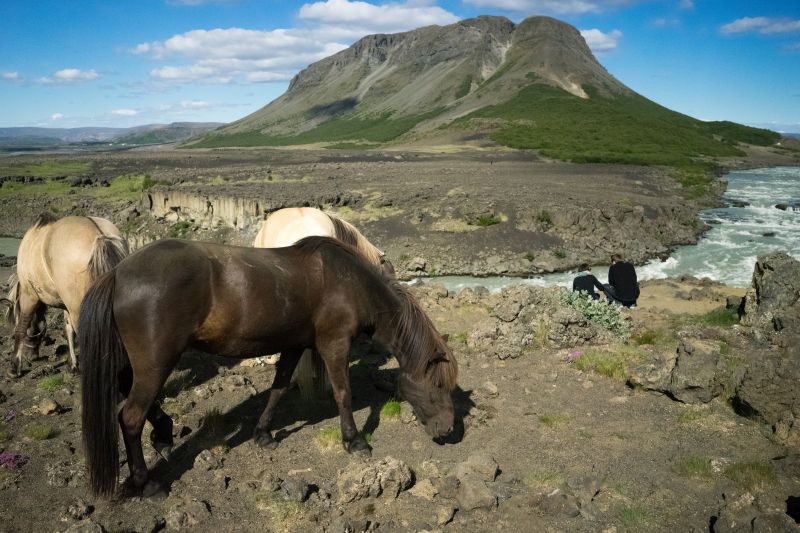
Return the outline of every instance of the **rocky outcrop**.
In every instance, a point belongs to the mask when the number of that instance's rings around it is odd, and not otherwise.
[[[795,351],[800,350],[800,277],[800,262],[783,251],[759,257],[755,265],[751,287],[746,294],[742,323],[751,326],[757,339],[776,344]]]

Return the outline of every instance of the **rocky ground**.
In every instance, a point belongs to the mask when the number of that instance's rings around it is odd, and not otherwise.
[[[454,294],[435,284],[413,289],[441,332],[447,332],[461,367],[456,403],[465,430],[460,441],[439,446],[428,438],[405,404],[392,404],[396,363],[381,350],[363,339],[354,350],[351,372],[356,420],[368,435],[374,452],[368,461],[347,455],[337,441],[338,418],[331,402],[305,403],[291,390],[277,420],[279,447],[273,451],[261,450],[248,439],[266,398],[274,367],[246,363],[231,365],[203,354],[187,353],[165,388],[164,409],[175,418],[176,448],[167,462],[144,444],[154,475],[170,485],[167,498],[108,501],[93,498],[87,492],[81,448],[78,379],[64,371],[65,347],[55,312],[42,355],[21,379],[0,378],[0,449],[5,467],[0,467],[0,502],[4,531],[323,531],[654,531],[797,531],[800,518],[800,435],[796,338],[800,287],[800,264],[784,257],[762,261],[758,280],[747,296],[745,325],[720,319],[740,305],[744,291],[690,278],[644,283],[639,307],[615,313],[620,320],[608,330],[563,301],[563,289],[516,286],[495,294],[473,288]],[[9,351],[6,327],[0,350]]]
[[[135,245],[167,235],[250,245],[264,215],[280,207],[306,205],[328,208],[355,224],[372,241],[385,250],[401,274],[503,274],[522,275],[568,269],[586,261],[607,265],[610,253],[619,252],[636,262],[667,254],[673,246],[695,242],[704,227],[696,215],[702,203],[670,177],[672,172],[664,168],[615,165],[572,164],[544,161],[528,152],[479,151],[444,153],[397,151],[353,152],[298,150],[231,150],[209,151],[168,150],[63,156],[28,156],[2,159],[0,180],[26,180],[28,195],[4,194],[0,187],[0,235],[21,236],[40,211],[108,216],[124,230]],[[25,174],[30,165],[43,162],[56,169],[69,164],[81,169],[77,174],[45,179]],[[115,179],[146,174],[152,187],[142,193],[113,189]]]

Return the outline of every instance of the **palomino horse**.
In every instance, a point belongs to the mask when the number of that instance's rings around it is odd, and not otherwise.
[[[252,246],[262,248],[276,248],[289,246],[303,238],[311,236],[323,236],[335,238],[354,247],[359,254],[370,263],[379,267],[388,278],[394,278],[395,272],[393,266],[382,251],[369,242],[360,231],[351,224],[330,213],[311,207],[292,207],[277,210],[270,214],[262,224]],[[300,359],[295,375],[301,394],[306,400],[317,399],[325,394],[326,377],[324,364],[319,356],[308,349]],[[278,359],[272,356],[270,362]]]
[[[266,406],[254,430],[255,443],[269,448],[277,445],[269,429],[275,409],[288,387],[294,369],[303,350],[312,347],[320,353],[327,367],[339,413],[344,449],[369,453],[369,446],[357,430],[353,416],[348,371],[348,355],[352,339],[363,330],[392,348],[400,364],[399,391],[411,404],[430,435],[437,439],[451,433],[454,422],[454,408],[451,394],[456,385],[457,364],[447,344],[407,290],[395,281],[388,280],[347,246],[327,237],[308,237],[291,247],[274,249],[245,248],[178,240],[160,240],[137,251],[95,282],[83,301],[78,333],[82,349],[82,425],[90,485],[93,493],[109,495],[116,490],[119,471],[117,420],[121,426],[134,491],[152,490],[140,440],[145,418],[154,423],[153,441],[156,448],[172,445],[171,420],[166,423],[157,416],[154,400],[183,351],[189,347],[229,357],[253,357],[266,353],[282,352]],[[119,394],[127,398],[118,411]]]
[[[8,307],[8,321],[14,328],[13,337],[14,341],[12,371],[15,376],[21,373],[23,356],[29,356],[37,352],[44,329],[42,325],[46,306],[65,309],[65,324],[70,356],[70,365],[73,370],[78,367],[74,349],[73,335],[78,319],[81,301],[92,282],[99,276],[112,268],[128,254],[127,243],[113,223],[103,218],[93,217],[69,216],[61,219],[49,214],[42,214],[25,234],[20,244],[17,261],[16,276],[9,293],[9,299],[3,301]]]

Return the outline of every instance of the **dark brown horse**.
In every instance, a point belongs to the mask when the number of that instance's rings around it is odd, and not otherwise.
[[[399,389],[433,438],[449,435],[454,423],[452,392],[456,385],[457,363],[445,341],[403,286],[388,280],[347,246],[327,237],[309,237],[288,248],[266,249],[244,248],[177,240],[158,241],[129,256],[114,269],[97,280],[82,303],[79,332],[83,361],[82,424],[91,491],[107,495],[115,492],[119,470],[117,421],[121,425],[134,492],[142,492],[149,477],[140,443],[145,418],[154,425],[153,440],[157,449],[171,447],[171,420],[153,404],[156,397],[182,352],[189,347],[229,357],[252,357],[281,351],[267,405],[255,428],[254,439],[260,446],[276,446],[269,427],[277,404],[286,391],[302,350],[313,347],[321,354],[328,371],[339,413],[343,443],[347,452],[370,450],[357,430],[352,412],[348,365],[348,355],[352,339],[361,332],[372,333],[376,339],[392,347],[400,363]],[[124,397],[124,403],[118,411],[117,402]]]

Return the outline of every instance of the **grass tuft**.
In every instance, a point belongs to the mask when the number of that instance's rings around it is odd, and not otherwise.
[[[617,515],[620,522],[627,530],[636,531],[644,531],[648,520],[648,512],[641,506],[632,505],[630,506],[625,506],[620,509]]]
[[[46,440],[54,437],[59,433],[52,425],[43,423],[31,423],[24,428],[24,433],[26,437],[35,440]]]
[[[328,451],[333,450],[340,446],[342,442],[341,430],[337,427],[323,427],[318,430],[314,438],[315,442],[320,449],[324,451]]]
[[[63,374],[56,374],[58,375],[49,376],[42,379],[38,384],[38,388],[44,391],[51,393],[61,389],[65,383],[65,378]]]
[[[705,479],[709,479],[713,477],[713,469],[710,460],[705,457],[692,455],[682,459],[675,464],[674,469],[679,475],[686,477]]]
[[[539,422],[545,426],[551,428],[559,427],[567,423],[569,419],[568,415],[561,413],[555,413],[553,414],[543,414],[538,417]]]
[[[724,472],[725,476],[748,490],[757,490],[773,484],[777,481],[777,476],[773,464],[768,462],[748,462],[744,463],[736,463],[727,467]]]
[[[381,408],[380,413],[381,418],[396,418],[400,416],[401,412],[401,403],[393,398],[385,403]]]

